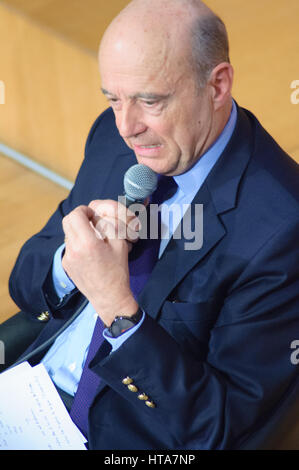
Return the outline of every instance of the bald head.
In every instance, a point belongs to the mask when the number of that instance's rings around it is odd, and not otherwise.
[[[138,161],[150,167],[158,173],[171,175],[180,174],[188,170],[212,144],[221,132],[229,116],[231,108],[232,67],[227,63],[228,48],[223,46],[227,41],[224,24],[199,0],[133,0],[115,19],[106,31],[100,47],[99,58],[103,92],[107,97],[115,115],[117,128],[128,146],[133,149]]]
[[[102,49],[109,47],[111,52],[114,48],[114,53],[122,55],[122,59],[127,59],[129,51],[133,48],[145,50],[148,46],[153,54],[157,54],[175,52],[175,60],[189,65],[196,74],[196,78],[200,87],[205,85],[210,73],[216,65],[222,62],[229,62],[229,49],[226,29],[220,18],[200,0],[133,0],[112,22],[105,33],[100,48],[100,58]]]

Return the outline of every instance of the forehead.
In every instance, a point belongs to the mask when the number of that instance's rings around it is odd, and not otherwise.
[[[138,92],[149,92],[167,93],[172,91],[178,82],[183,77],[190,73],[190,66],[186,54],[182,51],[177,51],[173,48],[169,47],[169,43],[166,41],[158,43],[154,40],[146,44],[134,41],[128,44],[119,40],[113,44],[108,44],[101,48],[99,56],[100,73],[102,81],[102,85],[106,90],[114,92],[124,91],[129,95]]]
[[[107,81],[137,82],[144,86],[150,83],[168,88],[183,74],[190,73],[190,41],[187,37],[182,27],[162,27],[158,20],[154,25],[152,17],[150,21],[138,22],[136,18],[133,23],[124,21],[118,22],[104,36],[99,51],[99,62],[103,88],[107,87]]]

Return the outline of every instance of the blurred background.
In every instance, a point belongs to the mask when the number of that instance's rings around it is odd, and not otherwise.
[[[98,46],[104,31],[112,19],[129,2],[124,0],[19,0],[2,0],[0,4],[0,202],[1,209],[0,228],[0,323],[17,312],[18,308],[8,296],[8,279],[21,246],[32,235],[41,229],[60,201],[66,197],[72,185],[83,158],[85,141],[92,123],[108,105],[100,90],[101,85],[97,61]],[[285,151],[299,163],[299,91],[299,41],[298,28],[299,0],[206,0],[206,4],[219,14],[227,25],[230,39],[231,59],[235,72],[234,97],[240,105],[252,111]]]

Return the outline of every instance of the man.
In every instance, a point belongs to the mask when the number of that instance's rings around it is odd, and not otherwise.
[[[297,246],[298,211],[297,166],[278,146],[249,111],[241,109],[232,99],[233,69],[229,62],[228,42],[224,25],[202,2],[194,0],[134,0],[110,25],[101,43],[99,58],[103,92],[112,106],[96,120],[87,140],[85,158],[74,187],[43,230],[24,245],[10,279],[11,295],[22,311],[48,321],[38,338],[22,357],[33,364],[42,361],[72,412],[84,364],[95,324],[105,328],[103,341],[90,365],[93,377],[99,379],[90,404],[85,432],[91,449],[237,449],[265,429],[275,420],[287,398],[298,391],[298,372],[290,358],[298,324],[298,275]],[[203,205],[203,244],[198,250],[186,250],[184,238],[172,237],[168,244],[161,244],[159,258],[139,295],[133,294],[129,265],[141,241],[119,239],[110,235],[121,222],[130,225],[133,215],[120,221],[116,199],[123,191],[124,172],[137,161],[175,182],[177,187],[167,203],[198,205]],[[129,327],[115,335],[109,328],[119,322],[118,316],[127,316]]]

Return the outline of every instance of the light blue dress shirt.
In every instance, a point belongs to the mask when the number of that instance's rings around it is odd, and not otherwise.
[[[77,389],[87,355],[94,328],[97,319],[97,315],[90,302],[77,318],[56,340],[42,361],[54,383],[63,390],[73,396]],[[170,209],[161,213],[162,225],[169,231],[161,241],[159,254],[159,258],[165,249],[169,240],[184,214],[184,210],[192,201],[225,148],[229,141],[235,128],[237,117],[237,109],[233,101],[231,116],[222,133],[209,149],[188,172],[174,177],[178,187],[174,196],[164,203]],[[57,249],[54,258],[52,272],[54,286],[57,294],[60,299],[71,292],[75,287],[63,269],[61,262],[64,244]],[[140,326],[144,319],[145,313],[139,324],[127,331],[117,338],[110,338],[106,329],[103,336],[112,344],[112,352],[121,346]],[[169,216],[173,204],[181,208],[180,214],[172,220]]]

